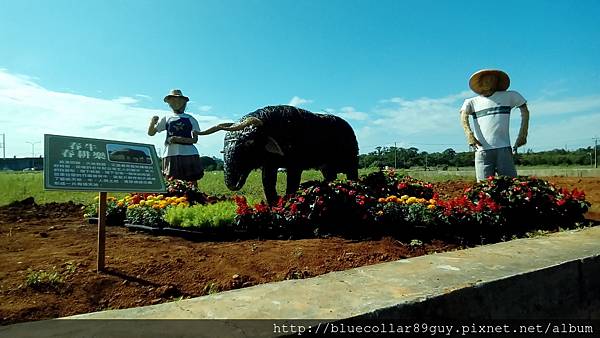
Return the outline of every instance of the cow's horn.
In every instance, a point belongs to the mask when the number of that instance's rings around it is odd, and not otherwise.
[[[242,121],[237,124],[231,126],[227,128],[226,129],[226,130],[231,131],[236,131],[241,130],[248,126],[254,125],[256,126],[260,126],[263,124],[261,120],[255,117],[248,117]]]

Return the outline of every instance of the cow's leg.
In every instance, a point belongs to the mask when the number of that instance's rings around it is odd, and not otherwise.
[[[266,166],[262,168],[262,180],[265,196],[269,205],[275,205],[277,202],[277,194],[276,190],[277,174],[277,168],[273,167],[266,167]]]
[[[302,170],[297,169],[293,169],[287,168],[287,177],[286,194],[289,195],[294,194],[297,192],[301,179]]]
[[[357,181],[358,181],[358,168],[356,167],[351,167],[353,168],[348,168],[345,172],[346,176],[348,180]]]
[[[324,180],[327,181],[334,181],[337,177],[337,173],[335,169],[329,166],[325,166],[321,168],[321,171],[324,177]]]

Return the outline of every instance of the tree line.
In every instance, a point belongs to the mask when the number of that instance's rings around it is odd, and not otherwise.
[[[453,149],[449,148],[441,152],[431,152],[421,151],[414,147],[409,148],[393,147],[376,147],[375,150],[369,153],[359,155],[359,168],[380,167],[386,166],[407,169],[413,167],[444,169],[451,167],[467,167],[474,166],[474,152],[457,152]],[[594,147],[588,147],[570,151],[563,149],[557,149],[538,152],[534,152],[530,149],[523,153],[519,153],[515,158],[516,165],[541,165],[556,166],[571,165],[590,166],[594,164]]]
[[[413,147],[408,148],[396,147],[376,147],[375,150],[369,153],[359,155],[359,168],[386,167],[384,166],[407,169],[412,167],[431,168],[440,169],[444,170],[453,167],[469,167],[474,166],[474,152],[457,152],[453,149],[449,148],[441,152],[431,152],[421,151],[417,148]],[[529,150],[516,156],[515,161],[516,165],[532,165],[562,166],[569,165],[590,166],[594,164],[594,150],[592,146],[570,151],[563,149],[556,149],[547,151],[535,152]],[[218,170],[223,170],[223,160],[216,157],[201,156],[201,161],[205,170],[209,171]]]

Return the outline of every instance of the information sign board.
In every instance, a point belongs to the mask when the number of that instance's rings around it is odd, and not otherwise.
[[[44,138],[44,188],[48,190],[74,190],[116,192],[162,192],[166,191],[164,179],[161,174],[159,161],[153,145],[109,140],[54,135],[46,134]]]

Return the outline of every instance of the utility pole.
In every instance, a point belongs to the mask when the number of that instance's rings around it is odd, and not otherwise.
[[[42,143],[39,141],[34,142],[26,141],[25,143],[31,144],[32,148],[32,154],[31,156],[32,158],[35,157],[34,152],[35,143],[36,144]]]
[[[397,151],[396,142],[394,142],[394,167],[396,170],[397,166]]]
[[[35,168],[34,163],[35,151],[34,153],[35,144],[42,143],[38,141],[33,142],[29,141],[27,141],[25,142],[31,144],[32,148],[32,153],[31,158],[32,156],[31,163],[31,168]]]
[[[0,134],[2,135],[2,143],[3,155],[3,159],[6,159],[5,153],[6,153],[5,136],[5,134],[4,133]]]
[[[598,141],[598,137],[595,137],[594,140],[595,140],[594,153],[594,167],[597,168],[598,168],[597,165],[597,155]]]

